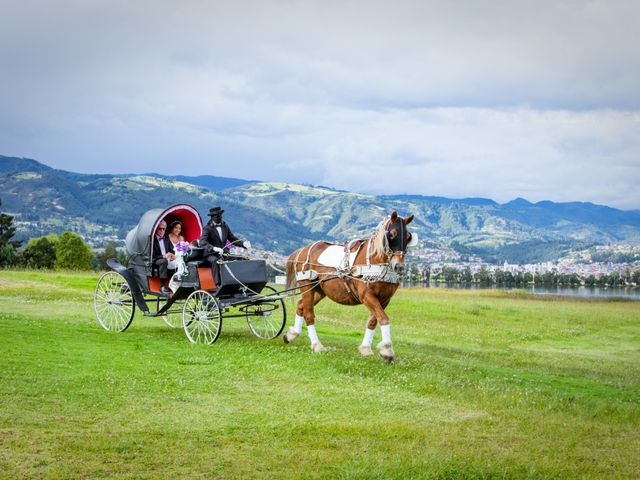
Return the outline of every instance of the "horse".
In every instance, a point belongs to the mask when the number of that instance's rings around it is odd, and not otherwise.
[[[283,338],[286,344],[294,341],[302,331],[303,321],[306,325],[313,352],[318,353],[327,350],[319,340],[315,327],[314,306],[326,296],[337,303],[350,306],[363,304],[370,312],[362,344],[358,347],[359,353],[366,357],[374,354],[371,347],[377,324],[381,326],[382,340],[377,346],[381,358],[387,362],[393,362],[396,357],[391,341],[390,321],[385,309],[399,286],[399,277],[403,271],[407,248],[417,244],[417,236],[406,229],[415,216],[401,218],[395,211],[389,216],[382,220],[367,239],[351,241],[344,246],[318,241],[294,251],[288,258],[286,266],[287,289],[300,288],[301,297],[296,306],[295,324],[287,330]]]

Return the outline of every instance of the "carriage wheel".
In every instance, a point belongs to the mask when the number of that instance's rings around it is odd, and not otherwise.
[[[286,322],[286,309],[284,300],[280,298],[248,305],[242,309],[246,314],[248,324],[253,334],[257,337],[264,339],[272,339],[278,337],[283,330]],[[267,286],[265,288],[270,290],[269,294],[278,292],[271,287]]]
[[[125,278],[120,274],[114,271],[110,271],[103,274],[98,281],[96,287],[94,295],[94,303],[95,311],[98,321],[105,330],[115,332],[121,332],[126,330],[130,325],[135,313],[135,305],[132,292]]]
[[[205,290],[196,290],[190,294],[185,302],[182,315],[182,321],[183,327],[187,336],[192,343],[202,343],[213,344],[217,339],[220,333],[222,326],[222,315],[216,298]]]
[[[170,307],[169,312],[165,314],[161,317],[166,324],[171,328],[178,328],[182,327],[182,314],[179,312],[171,312],[172,307]]]

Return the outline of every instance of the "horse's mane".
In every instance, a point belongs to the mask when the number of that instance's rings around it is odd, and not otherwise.
[[[385,248],[386,228],[389,221],[389,217],[384,218],[374,230],[371,237],[371,254],[374,256],[379,256],[385,254]]]

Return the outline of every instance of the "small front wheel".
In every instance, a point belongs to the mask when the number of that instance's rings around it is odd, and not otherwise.
[[[255,303],[252,303],[242,308],[246,315],[248,325],[253,334],[258,338],[267,339],[272,339],[278,337],[283,330],[286,323],[286,309],[284,299],[275,297],[271,299],[267,298],[260,300],[258,296]],[[267,295],[277,294],[277,291],[271,287],[265,286],[270,291]]]
[[[191,343],[201,343],[212,344],[217,340],[222,328],[222,314],[218,302],[214,296],[204,290],[196,290],[188,296],[183,307],[182,320],[183,327],[187,336]]]
[[[182,316],[181,312],[170,307],[168,311],[164,313],[161,317],[166,324],[171,328],[180,328],[182,325]],[[158,310],[163,306],[160,301],[158,304]]]
[[[126,330],[131,323],[135,313],[135,303],[133,298],[133,294],[125,278],[120,274],[114,271],[110,271],[103,274],[99,279],[96,286],[94,296],[94,307],[97,318],[100,324],[105,330],[115,332],[122,332]]]

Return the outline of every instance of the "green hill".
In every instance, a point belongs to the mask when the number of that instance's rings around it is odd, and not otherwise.
[[[256,246],[286,254],[302,244],[318,239],[341,241],[368,234],[386,214],[396,209],[401,215],[415,214],[413,228],[423,240],[435,245],[452,246],[460,252],[477,254],[488,259],[503,258],[516,262],[531,257],[553,259],[568,249],[589,245],[626,243],[640,246],[640,211],[623,211],[604,206],[578,202],[566,203],[543,202],[531,203],[521,198],[502,205],[483,198],[454,199],[416,195],[377,196],[341,191],[319,186],[261,182],[210,176],[194,177],[172,177],[156,174],[136,175],[132,174],[110,175],[82,174],[53,169],[34,160],[0,156],[0,189],[4,209],[15,216],[21,238],[73,229],[97,245],[111,239],[121,239],[147,209],[179,202],[191,203],[203,214],[213,205],[221,204],[227,212],[226,216],[236,233],[251,239]]]

